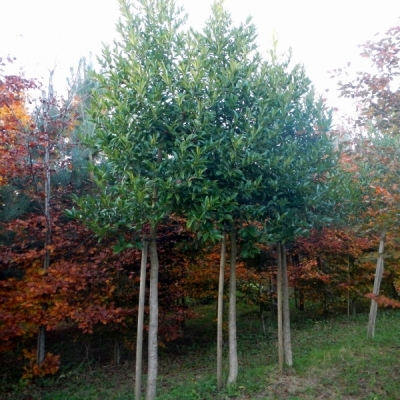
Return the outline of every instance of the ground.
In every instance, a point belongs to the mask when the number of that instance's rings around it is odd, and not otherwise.
[[[216,324],[213,318],[216,306],[197,306],[198,318],[188,321],[181,338],[160,346],[160,362],[157,400],[262,399],[335,399],[339,400],[362,399],[400,399],[400,311],[387,310],[379,312],[375,340],[366,339],[367,313],[356,316],[337,316],[326,319],[310,319],[307,313],[292,312],[292,329],[294,366],[280,373],[277,368],[276,326],[272,316],[264,333],[256,310],[242,307],[238,320],[239,380],[236,386],[226,388],[217,394],[215,377],[216,365]],[[134,399],[134,353],[126,351],[122,353],[122,364],[118,366],[110,365],[111,341],[104,338],[98,339],[71,335],[71,344],[64,335],[62,345],[65,351],[63,367],[56,376],[42,379],[30,384],[12,381],[10,368],[1,367],[5,371],[0,395],[0,399],[83,400],[111,399],[120,400]],[[227,376],[227,358],[224,367]]]

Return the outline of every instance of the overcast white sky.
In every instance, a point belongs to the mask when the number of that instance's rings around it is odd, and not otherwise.
[[[250,14],[258,29],[261,48],[268,49],[274,31],[278,34],[281,51],[292,47],[295,61],[303,63],[318,91],[329,99],[331,105],[335,105],[336,97],[334,89],[326,93],[324,89],[336,87],[335,82],[330,79],[327,71],[346,65],[348,60],[357,65],[359,58],[359,50],[357,46],[374,37],[375,33],[384,31],[392,26],[400,24],[400,0],[338,0],[334,1],[322,0],[226,0],[225,3],[235,22],[243,21]],[[119,17],[118,0],[0,0],[0,58],[9,55],[17,57],[17,66],[22,66],[28,77],[35,77],[47,81],[47,71],[57,65],[56,72],[58,90],[61,91],[70,67],[76,67],[80,57],[100,54],[102,42],[110,43],[115,35],[115,23]],[[210,12],[211,0],[178,0],[189,14],[189,23],[199,29]]]

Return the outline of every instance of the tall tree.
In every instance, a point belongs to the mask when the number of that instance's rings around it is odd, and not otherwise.
[[[56,165],[63,162],[62,158],[67,154],[63,151],[68,142],[67,137],[72,128],[74,107],[72,103],[75,93],[70,92],[66,99],[61,100],[57,98],[54,92],[52,79],[54,71],[51,70],[47,91],[43,91],[40,105],[36,109],[34,113],[36,125],[29,135],[29,139],[37,141],[33,146],[28,145],[31,177],[36,191],[40,191],[39,185],[42,185],[43,201],[41,208],[46,222],[45,227],[44,252],[43,268],[46,274],[50,264],[50,251],[52,240],[51,203],[51,171],[57,169]],[[45,356],[45,326],[41,325],[38,332],[37,351],[36,361],[39,366],[43,363]],[[35,169],[42,156],[41,170]],[[42,305],[46,310],[46,304]]]
[[[269,122],[264,130],[264,136],[260,136],[256,146],[265,150],[262,161],[258,163],[262,176],[261,186],[264,190],[254,199],[266,207],[260,209],[260,218],[265,221],[265,240],[277,242],[278,264],[278,292],[282,295],[277,299],[284,304],[278,306],[278,310],[282,310],[282,315],[278,315],[278,320],[282,320],[282,328],[280,332],[284,336],[278,340],[283,345],[286,364],[292,366],[292,352],[291,348],[288,288],[286,265],[286,244],[291,242],[294,238],[307,232],[313,226],[329,222],[328,211],[333,211],[331,196],[337,161],[337,154],[334,150],[333,142],[327,134],[330,124],[330,116],[321,99],[317,98],[310,81],[301,65],[291,66],[291,55],[279,58],[275,45],[270,54],[270,62],[263,65],[265,80],[261,84],[267,100]],[[284,287],[279,287],[280,282]]]
[[[62,103],[53,92],[51,71],[47,94],[44,90],[39,106],[35,108],[32,117],[27,114],[25,104],[28,90],[36,87],[35,83],[18,76],[6,76],[0,82],[1,97],[0,102],[1,139],[0,152],[3,153],[0,168],[0,182],[24,180],[22,192],[31,193],[38,203],[46,221],[45,228],[43,268],[46,273],[50,263],[51,227],[50,203],[51,171],[56,169],[65,153],[59,151],[65,144],[64,139],[67,131],[71,129],[72,113],[72,92]],[[45,325],[39,326],[36,360],[37,364],[41,366],[45,357]]]
[[[19,245],[20,257],[12,259],[24,275],[23,283],[13,285],[16,292],[31,280],[38,284],[36,295],[32,292],[32,303],[28,302],[27,313],[38,304],[41,309],[37,311],[36,322],[40,321],[38,329],[38,336],[35,361],[37,365],[37,370],[40,370],[45,359],[45,329],[49,319],[48,306],[52,301],[52,296],[39,295],[46,285],[47,276],[50,264],[50,255],[53,248],[52,239],[52,228],[54,224],[52,217],[53,203],[57,202],[59,207],[59,194],[57,200],[52,198],[51,187],[55,186],[52,181],[52,176],[57,173],[57,184],[61,182],[61,177],[67,168],[71,145],[69,134],[73,126],[75,115],[72,100],[75,94],[71,91],[65,99],[58,99],[52,88],[52,71],[47,89],[43,91],[39,103],[28,116],[27,111],[27,90],[37,88],[36,84],[19,76],[6,76],[0,80],[1,93],[0,97],[1,143],[0,147],[1,157],[0,174],[2,182],[14,195],[14,202],[19,203],[24,199],[25,206],[19,211],[21,215],[28,210],[33,213],[25,218],[27,226],[37,221],[36,227],[41,227],[42,232],[37,232],[37,243],[31,247],[30,262],[24,262],[24,248],[27,244],[20,234],[18,243],[6,243],[11,254]],[[7,231],[14,223],[14,229],[18,222],[14,218],[20,215],[5,213],[3,218],[8,221]],[[33,272],[37,267],[41,258],[42,270]],[[40,250],[36,245],[43,239]],[[57,192],[66,193],[59,186]],[[25,269],[27,265],[32,267],[29,272]],[[36,280],[39,274],[44,278]],[[20,314],[16,319],[23,318]],[[12,301],[8,303],[12,306]]]
[[[157,340],[158,322],[158,274],[159,264],[156,244],[158,223],[172,211],[168,195],[176,182],[168,177],[168,170],[174,161],[170,156],[174,153],[173,140],[176,135],[177,123],[181,118],[175,106],[177,67],[178,60],[183,58],[181,27],[184,21],[181,10],[173,0],[137,0],[132,3],[126,0],[119,0],[122,19],[116,27],[120,37],[114,43],[113,47],[105,46],[99,60],[102,72],[93,74],[93,78],[99,89],[93,96],[90,115],[95,124],[95,133],[86,143],[102,157],[103,164],[93,166],[98,195],[94,197],[82,197],[78,202],[81,208],[80,217],[92,225],[100,235],[126,230],[138,232],[147,229],[151,267],[149,309],[150,307],[148,367],[146,399],[155,399],[158,362]]]
[[[187,104],[188,114],[193,115],[195,109],[198,116],[194,120],[199,128],[191,137],[197,157],[195,164],[204,167],[200,174],[186,170],[187,191],[192,192],[191,205],[188,209],[189,226],[199,225],[208,239],[216,229],[219,234],[236,230],[238,221],[260,218],[268,221],[268,238],[274,237],[284,243],[311,226],[313,209],[324,208],[329,202],[325,182],[335,163],[332,143],[326,135],[330,120],[322,101],[318,101],[303,68],[298,65],[290,69],[290,57],[280,60],[273,49],[270,62],[263,62],[256,50],[256,32],[250,21],[237,28],[231,26],[230,18],[219,1],[213,5],[213,13],[203,33],[194,36],[194,41],[198,47],[196,61],[182,68],[188,77],[183,80],[187,87],[191,85],[191,97]],[[230,353],[230,383],[236,382],[237,358]],[[235,316],[234,279],[231,279],[231,316]],[[230,324],[232,352],[235,352],[235,322],[231,319]],[[208,193],[198,189],[199,184],[204,189],[203,177],[206,177]],[[286,327],[289,319],[288,305],[284,307]],[[251,228],[238,231],[248,238]],[[218,371],[222,370],[220,357],[217,361]],[[290,347],[286,352],[290,364]],[[187,144],[181,151],[191,149]],[[231,262],[233,276],[235,264]],[[246,251],[252,250],[249,242]],[[217,379],[221,387],[220,375]]]
[[[181,206],[188,219],[189,226],[199,231],[202,237],[214,239],[222,236],[220,274],[221,279],[224,279],[225,260],[225,237],[228,233],[231,240],[229,310],[229,372],[228,383],[236,384],[238,369],[236,327],[236,233],[240,219],[248,217],[251,194],[257,187],[260,181],[254,171],[258,154],[251,146],[252,139],[260,132],[258,123],[263,112],[257,92],[258,68],[261,58],[256,49],[256,31],[250,20],[237,27],[232,24],[231,17],[223,7],[223,2],[218,1],[213,4],[211,16],[202,33],[191,32],[186,60],[181,65],[182,75],[182,85],[188,96],[182,110],[186,118],[184,127],[190,134],[186,137],[193,142],[184,145],[177,157],[183,158],[187,156],[182,151],[195,151],[196,161],[181,173],[188,185],[182,184]],[[219,313],[217,336],[218,349],[217,354],[217,388],[222,389],[222,307],[224,282],[220,282],[219,287],[218,305]]]
[[[370,59],[371,65],[369,71],[357,71],[355,79],[349,80],[347,73],[344,81],[341,77],[346,70],[339,69],[335,72],[340,79],[339,86],[342,96],[353,99],[357,108],[357,117],[354,122],[353,127],[364,133],[353,144],[353,148],[358,148],[358,164],[369,164],[369,171],[368,178],[380,196],[380,207],[371,215],[375,231],[380,231],[381,240],[380,241],[375,281],[371,303],[370,317],[368,327],[368,335],[373,337],[377,310],[376,297],[379,293],[381,277],[383,266],[383,246],[386,233],[397,226],[400,196],[398,183],[399,179],[398,172],[399,168],[398,159],[398,135],[400,124],[400,88],[398,79],[400,74],[399,60],[400,42],[400,25],[390,29],[374,41],[370,40],[363,45],[361,56]],[[365,136],[370,136],[366,141]]]

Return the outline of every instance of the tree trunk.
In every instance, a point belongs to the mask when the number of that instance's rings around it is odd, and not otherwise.
[[[269,294],[270,306],[269,306],[271,314],[272,315],[276,316],[277,314],[277,281],[276,283],[277,275],[276,275],[275,279],[275,283],[273,275],[271,275],[270,280],[270,287]]]
[[[120,337],[119,332],[115,332],[114,341],[114,348],[113,361],[115,366],[119,366],[120,364],[121,356],[120,341]]]
[[[45,357],[45,326],[41,325],[38,329],[37,345],[36,354],[36,364],[40,366],[41,366]]]
[[[383,273],[384,265],[383,254],[386,234],[384,230],[381,235],[379,248],[379,252],[377,262],[373,291],[373,295],[378,296],[379,294],[382,277]],[[375,334],[375,326],[377,314],[378,304],[373,298],[371,301],[370,313],[367,333],[367,337],[374,338]]]
[[[154,400],[156,396],[156,390],[158,367],[158,281],[159,265],[156,242],[157,230],[156,224],[152,224],[150,228],[150,243],[149,247],[150,257],[150,264],[151,268],[150,275],[149,314],[148,348],[148,368],[146,394],[146,400]],[[154,186],[153,195],[153,206],[155,206],[158,200],[158,191],[156,186]],[[157,163],[160,164],[162,160],[162,151],[160,146],[157,151]]]
[[[53,96],[52,81],[52,72],[51,74],[49,83],[48,96],[47,100],[43,95],[42,109],[43,119],[43,132],[46,136],[46,142],[44,160],[45,175],[44,184],[44,213],[46,224],[44,247],[45,251],[43,263],[43,268],[46,272],[50,264],[50,253],[49,246],[51,243],[51,225],[50,202],[51,193],[50,192],[51,177],[50,166],[50,152],[49,154],[50,140],[48,129],[49,105]],[[40,325],[38,331],[36,355],[36,365],[41,366],[45,357],[45,325]],[[46,311],[46,306],[44,303],[41,308]]]
[[[226,259],[226,236],[224,232],[221,243],[220,271],[219,276],[218,304],[217,321],[217,389],[220,390],[223,388],[222,367],[223,326],[223,303],[224,281],[224,274]]]
[[[144,239],[143,237],[142,246],[141,268],[140,275],[139,300],[138,314],[137,331],[136,360],[135,388],[135,400],[141,400],[141,389],[142,367],[143,334],[144,312],[145,297],[146,279],[146,266],[147,262],[148,242],[145,237]]]
[[[347,291],[347,316],[350,317],[350,308],[351,304],[350,295],[350,291],[349,287],[350,283],[350,256],[348,256],[347,271],[347,286],[348,284]]]
[[[351,315],[356,316],[357,312],[357,298],[352,298],[350,302],[351,304]]]
[[[305,301],[304,292],[302,287],[300,287],[299,290],[299,309],[300,311],[304,311],[305,309]]]
[[[237,254],[236,233],[233,229],[230,236],[231,242],[230,273],[229,300],[229,371],[228,384],[236,384],[237,380],[238,370],[237,343],[236,311],[236,260]]]
[[[150,285],[149,306],[150,314],[149,321],[148,344],[148,370],[147,379],[146,400],[154,400],[156,396],[157,370],[158,370],[158,276],[159,264],[156,243],[156,226],[152,225],[150,233],[150,243],[149,247],[151,268],[150,277]]]
[[[280,371],[283,371],[283,338],[282,315],[282,259],[281,244],[279,241],[277,244],[277,302],[278,336],[278,349],[279,367]]]
[[[286,365],[290,367],[293,365],[292,358],[291,338],[290,323],[289,297],[289,290],[287,270],[286,249],[284,244],[282,242],[281,246],[281,250],[282,256],[281,255],[282,271],[282,284],[283,318],[283,329],[284,349],[284,353]]]
[[[260,305],[260,315],[262,331],[263,331],[264,335],[266,334],[266,330],[264,312],[264,306],[262,302],[263,286],[263,285],[260,281],[259,286]]]

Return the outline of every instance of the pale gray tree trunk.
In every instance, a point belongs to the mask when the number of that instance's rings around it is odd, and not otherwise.
[[[114,344],[113,361],[115,366],[120,365],[121,357],[121,349],[120,336],[119,332],[115,332],[114,340]]]
[[[149,247],[150,259],[150,264],[151,268],[150,273],[149,314],[148,348],[148,368],[146,394],[146,400],[154,400],[156,396],[158,365],[158,283],[159,265],[156,241],[157,233],[157,227],[155,224],[150,226],[150,243]],[[153,193],[153,206],[158,202],[158,191],[155,185]],[[161,148],[158,148],[157,153],[157,163],[160,164],[162,160],[162,152]]]
[[[286,365],[290,367],[293,365],[292,358],[291,338],[290,321],[289,296],[289,290],[287,268],[286,251],[285,244],[281,243],[281,250],[282,280],[282,286],[283,318],[283,340],[285,361]]]
[[[48,247],[51,243],[51,218],[49,205],[50,195],[50,176],[49,153],[49,146],[45,146],[45,177],[44,188],[45,192],[44,205],[44,210],[46,222],[46,226],[45,239],[44,243],[45,251],[43,265],[44,270],[47,271],[50,264],[50,251]],[[45,335],[46,330],[44,325],[41,325],[38,330],[37,346],[36,353],[36,364],[41,366],[44,360],[45,356]],[[41,306],[45,311],[46,305]],[[49,140],[46,141],[49,143]]]
[[[224,232],[221,243],[220,269],[219,276],[218,304],[217,317],[217,389],[220,390],[223,388],[223,379],[222,375],[223,369],[222,359],[223,351],[223,303],[224,281],[224,275],[226,259],[226,236]]]
[[[284,361],[283,356],[284,356],[283,345],[283,329],[282,312],[283,314],[282,305],[282,259],[281,244],[279,241],[277,244],[277,305],[277,311],[278,333],[278,353],[279,367],[280,371],[283,371],[283,365]]]
[[[150,243],[149,248],[151,269],[150,274],[150,284],[149,307],[150,314],[149,319],[148,346],[148,370],[147,379],[146,400],[154,400],[156,396],[156,389],[158,365],[158,278],[159,264],[156,243],[156,226],[152,225],[150,233]]]
[[[384,261],[383,257],[385,240],[386,236],[386,232],[384,230],[381,235],[377,263],[373,291],[373,295],[378,296],[379,294],[380,288],[384,267]],[[370,310],[368,328],[367,333],[367,337],[374,338],[375,334],[375,327],[377,315],[378,303],[373,299],[371,299],[371,303]]]
[[[42,208],[46,223],[46,227],[44,243],[44,253],[43,268],[46,274],[50,264],[50,247],[52,240],[50,202],[51,198],[51,173],[50,150],[54,143],[58,141],[67,124],[62,124],[56,125],[57,133],[51,138],[48,132],[54,130],[54,124],[49,127],[49,122],[52,118],[56,119],[60,122],[69,115],[70,107],[75,94],[71,90],[68,94],[68,99],[64,104],[62,112],[55,115],[51,114],[56,98],[53,89],[53,85],[52,81],[54,70],[50,71],[48,92],[42,91],[42,103],[40,115],[42,125],[42,129],[41,133],[45,135],[46,141],[44,148],[44,207]],[[41,366],[45,357],[45,325],[41,325],[38,330],[38,334],[36,354],[36,364]],[[32,167],[32,176],[35,186],[40,180],[36,181],[34,169]],[[43,304],[43,310],[47,310],[47,305]],[[30,156],[31,167],[34,160]],[[37,186],[35,190],[39,190]]]
[[[146,270],[147,258],[148,246],[148,242],[145,237],[142,242],[142,250],[141,265],[140,276],[139,299],[137,331],[136,359],[135,388],[135,400],[141,400],[141,390],[142,368],[143,335],[144,313],[145,298],[146,280]]]
[[[263,293],[263,285],[260,281],[259,286],[260,306],[260,313],[261,325],[263,333],[266,334],[266,330],[264,312],[264,308],[261,302],[261,297]]]
[[[50,104],[53,98],[52,76],[53,72],[51,72],[50,77],[47,99],[43,91],[42,106],[43,128],[43,132],[46,136],[46,142],[44,158],[45,177],[44,182],[44,213],[46,224],[46,228],[44,244],[45,253],[43,263],[43,269],[47,271],[50,264],[50,253],[49,246],[51,243],[51,225],[50,202],[51,193],[50,192],[51,179],[50,164],[50,156],[49,152],[50,144],[50,139],[48,129],[48,123]],[[36,364],[41,366],[45,357],[45,325],[39,326],[38,333],[36,355]],[[45,303],[42,307],[45,311],[46,308]]]
[[[229,369],[228,384],[236,384],[237,380],[238,370],[237,341],[236,311],[236,262],[237,254],[236,233],[233,229],[230,235],[231,246],[230,269],[229,299]]]
[[[348,287],[347,292],[347,316],[350,317],[350,291]],[[350,285],[350,256],[348,256],[347,274],[347,277],[348,285]]]

